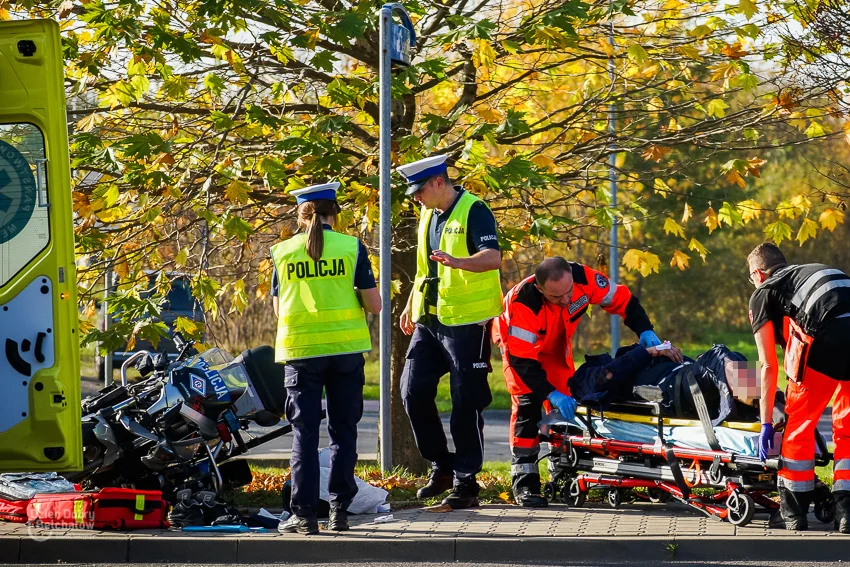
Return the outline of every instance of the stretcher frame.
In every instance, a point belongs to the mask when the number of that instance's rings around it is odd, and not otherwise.
[[[654,502],[676,501],[719,521],[725,520],[737,526],[746,526],[752,519],[758,508],[770,512],[779,509],[779,503],[771,498],[770,494],[777,491],[777,473],[781,465],[779,458],[773,458],[763,462],[757,458],[726,451],[675,447],[664,436],[664,426],[699,426],[699,421],[664,417],[661,405],[655,402],[631,402],[611,406],[625,411],[605,411],[579,406],[576,416],[587,428],[552,426],[542,438],[550,443],[549,464],[550,480],[543,489],[548,499],[567,503],[573,506],[582,506],[589,491],[595,488],[607,489],[606,501],[613,508],[619,507],[627,493],[638,499]],[[600,436],[593,427],[593,417],[652,424],[657,427],[657,438],[654,444],[616,440]],[[833,522],[835,512],[831,494],[826,486],[819,482],[815,492],[814,512],[819,521]],[[815,461],[818,466],[825,466],[832,459],[822,438],[818,436],[819,453]],[[759,423],[723,422],[722,426],[745,431],[759,432]],[[705,491],[693,492],[697,488],[713,489],[711,493]],[[646,494],[633,490],[646,488]]]

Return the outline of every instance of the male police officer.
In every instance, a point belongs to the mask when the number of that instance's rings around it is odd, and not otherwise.
[[[331,457],[329,487],[331,505],[328,530],[348,531],[347,508],[357,492],[355,480],[357,426],[363,411],[364,353],[372,348],[364,310],[376,314],[382,307],[365,246],[355,237],[332,231],[340,210],[336,198],[337,182],[292,191],[297,200],[297,222],[301,232],[271,247],[271,256],[274,262],[273,297],[278,326],[275,350],[277,362],[285,362],[286,414],[294,429],[291,463],[292,478],[291,517],[278,528],[283,533],[318,534],[317,514],[320,476],[318,454],[319,430],[322,418],[322,392],[326,392]]]
[[[747,258],[750,281],[756,286],[749,303],[749,315],[762,366],[762,380],[760,456],[764,460],[773,444],[774,432],[771,412],[778,374],[776,343],[784,348],[784,366],[788,379],[785,407],[787,418],[781,452],[781,468],[778,474],[778,485],[781,498],[780,514],[771,517],[771,526],[797,530],[808,529],[807,511],[815,489],[815,429],[825,408],[835,394],[832,415],[835,450],[833,494],[836,505],[836,527],[841,533],[850,534],[850,277],[840,270],[821,264],[788,265],[784,255],[775,244],[765,243],[756,247]]]
[[[402,376],[402,395],[419,451],[433,466],[428,483],[417,492],[419,499],[436,496],[452,488],[444,503],[456,508],[476,507],[479,488],[475,478],[483,463],[483,420],[481,412],[492,400],[487,377],[490,370],[489,321],[501,312],[500,257],[494,216],[484,202],[459,187],[453,187],[447,173],[446,156],[435,156],[396,168],[408,181],[407,191],[422,207],[418,236],[417,270],[413,289],[399,323],[405,334],[413,334]],[[448,372],[450,376],[452,407],[450,426],[456,453],[450,453],[435,401],[439,379]]]
[[[572,338],[581,318],[591,305],[599,305],[607,312],[623,317],[626,325],[638,335],[643,348],[655,347],[661,344],[647,315],[637,299],[624,285],[613,285],[606,276],[585,265],[567,261],[559,256],[541,261],[534,274],[522,281],[509,291],[505,299],[505,309],[498,319],[494,336],[502,351],[504,373],[508,390],[512,398],[512,408],[509,439],[512,457],[512,482],[515,501],[524,507],[545,507],[548,501],[540,494],[540,478],[537,463],[540,442],[538,424],[541,418],[541,408],[545,401],[558,408],[565,419],[572,419],[577,405],[566,384],[575,372],[572,349]]]

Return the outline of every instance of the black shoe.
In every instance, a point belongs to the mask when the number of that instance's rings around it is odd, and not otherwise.
[[[180,528],[187,526],[201,526],[205,525],[204,511],[202,505],[190,497],[177,502],[172,508],[168,514],[168,520],[171,527]]]
[[[452,488],[453,480],[453,473],[446,473],[436,467],[431,470],[427,484],[418,490],[416,494],[416,498],[423,499],[431,498],[441,494]]]
[[[337,531],[348,531],[350,528],[347,511],[345,507],[332,503],[330,507],[328,524],[327,525],[328,530]]]
[[[306,518],[297,516],[293,514],[286,521],[279,524],[278,528],[278,532],[283,533],[297,533],[309,535],[315,535],[319,533],[317,518]]]
[[[804,531],[808,529],[808,523],[807,516],[809,507],[815,491],[799,492],[795,492],[783,486],[779,486],[780,502],[780,509],[771,516],[769,523],[769,527],[794,531]]]
[[[780,510],[775,510],[769,517],[768,527],[772,529],[783,529],[793,531],[806,531],[808,528],[808,523],[807,518],[793,518],[790,521],[783,517]]]
[[[522,507],[537,508],[548,507],[548,502],[546,498],[540,494],[532,492],[529,488],[520,488],[514,492],[514,499],[517,505]]]
[[[835,527],[836,531],[843,534],[850,534],[850,491],[834,491],[833,496],[836,508]]]
[[[449,494],[441,503],[449,505],[453,509],[460,509],[479,506],[478,495],[481,488],[472,476],[456,483]]]

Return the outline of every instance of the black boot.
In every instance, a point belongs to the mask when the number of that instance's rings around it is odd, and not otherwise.
[[[808,521],[807,517],[809,505],[812,498],[812,492],[793,492],[789,489],[784,487],[779,487],[779,491],[781,500],[779,511],[773,513],[770,518],[769,523],[770,528],[791,530],[794,531],[804,531],[808,529]]]
[[[460,509],[479,506],[478,495],[480,491],[480,487],[476,481],[474,476],[469,476],[462,479],[457,479],[450,493],[441,503],[447,504],[453,509]]]
[[[330,507],[328,525],[327,523],[328,530],[337,531],[348,531],[350,528],[347,511],[348,505],[347,503],[343,503],[331,502]]]
[[[835,523],[835,529],[842,534],[850,534],[850,491],[833,491],[833,497],[835,501],[836,512]]]
[[[297,533],[309,535],[315,535],[319,533],[317,518],[313,517],[309,518],[305,517],[300,517],[293,514],[286,521],[279,524],[278,529],[279,533]]]
[[[431,470],[427,484],[418,490],[416,494],[416,498],[423,499],[431,498],[441,494],[452,488],[453,480],[453,472],[434,466]]]
[[[537,508],[547,507],[548,503],[547,499],[539,493],[532,492],[530,488],[520,488],[514,490],[514,499],[517,505],[522,507]]]

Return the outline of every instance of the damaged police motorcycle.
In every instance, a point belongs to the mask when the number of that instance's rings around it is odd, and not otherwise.
[[[190,343],[175,333],[175,342],[180,350],[177,360],[170,362],[164,353],[137,352],[121,366],[121,384],[112,384],[82,402],[84,470],[63,476],[88,488],[119,486],[162,491],[165,499],[173,502],[179,490],[220,492],[224,488],[250,484],[251,473],[245,460],[230,460],[252,448],[292,431],[290,424],[281,421],[286,397],[283,365],[275,364],[273,347],[263,346],[245,351],[235,359],[222,349],[214,348],[198,354]],[[260,436],[252,436],[248,428],[251,422],[263,427],[281,426]],[[141,381],[128,384],[127,369],[132,362],[141,375]]]

